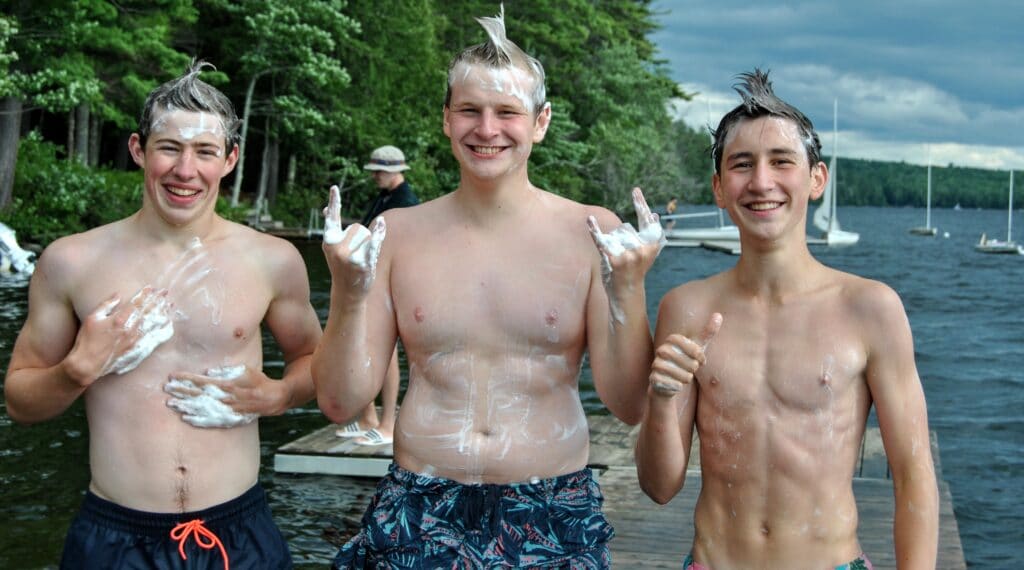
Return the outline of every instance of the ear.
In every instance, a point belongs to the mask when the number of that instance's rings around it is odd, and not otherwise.
[[[128,141],[129,151],[134,161],[140,168],[145,169],[145,151],[142,146],[140,136],[136,133],[132,133]]]
[[[716,205],[720,208],[725,208],[725,203],[723,195],[723,191],[721,188],[721,181],[720,176],[717,172],[713,174],[712,181],[712,190]]]
[[[830,174],[825,163],[820,161],[811,171],[811,186],[810,199],[813,200],[820,198],[824,191],[828,181]]]
[[[443,131],[445,135],[449,138],[451,138],[451,131],[449,119],[450,109],[446,104],[443,109]]]
[[[551,105],[548,101],[544,106],[542,110],[538,115],[536,119],[533,140],[534,144],[539,143],[544,139],[547,130],[550,125],[551,113]]]
[[[228,175],[234,168],[237,163],[239,152],[239,147],[236,143],[227,155],[225,165],[221,176],[223,177]]]

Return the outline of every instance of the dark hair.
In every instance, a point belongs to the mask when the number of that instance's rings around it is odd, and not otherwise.
[[[220,90],[200,80],[198,76],[205,67],[216,69],[213,65],[204,61],[193,60],[185,74],[166,82],[149,93],[139,119],[138,132],[140,143],[144,148],[153,127],[153,123],[160,111],[177,110],[212,113],[220,117],[225,135],[226,148],[228,152],[240,142],[239,120],[231,102]]]
[[[720,173],[726,139],[735,126],[745,120],[751,120],[766,116],[772,116],[790,120],[796,125],[810,164],[812,168],[820,161],[821,143],[812,123],[803,113],[774,94],[771,82],[768,78],[768,72],[756,68],[750,73],[743,73],[737,76],[742,82],[733,86],[740,95],[743,101],[721,119],[717,129],[710,131],[713,139],[711,151],[716,173]]]
[[[542,111],[546,103],[545,74],[542,64],[535,58],[527,54],[513,42],[507,38],[504,20],[504,9],[502,4],[500,14],[495,17],[486,17],[476,18],[488,35],[488,41],[465,48],[451,60],[448,70],[447,87],[444,104],[446,108],[450,105],[452,93],[452,86],[455,80],[455,70],[460,64],[473,65],[480,64],[494,69],[513,68],[524,70],[534,81],[534,87],[531,94],[535,106],[531,111],[536,115]]]

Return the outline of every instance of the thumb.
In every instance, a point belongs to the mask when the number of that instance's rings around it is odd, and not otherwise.
[[[716,312],[711,315],[702,332],[699,339],[701,346],[705,348],[718,333],[723,323],[723,317],[721,313]]]

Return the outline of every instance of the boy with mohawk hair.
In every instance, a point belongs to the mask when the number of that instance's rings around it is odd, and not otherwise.
[[[142,208],[128,218],[57,240],[44,251],[30,285],[28,315],[13,351],[4,387],[8,414],[17,422],[29,424],[54,418],[83,397],[89,429],[90,483],[79,512],[67,532],[61,569],[155,568],[292,568],[288,546],[274,521],[258,478],[260,459],[258,416],[279,414],[309,401],[315,395],[308,364],[322,331],[310,301],[307,274],[302,258],[292,244],[221,218],[215,210],[221,179],[233,170],[238,156],[238,119],[227,96],[198,78],[205,64],[201,62],[148,94],[136,133],[129,138],[129,152],[143,172]],[[261,322],[266,324],[282,351],[286,365],[283,380],[272,380],[263,373]]]
[[[332,276],[331,311],[313,365],[319,405],[332,420],[341,423],[356,415],[379,390],[396,337],[400,337],[410,362],[409,386],[395,428],[394,461],[366,511],[360,533],[341,549],[334,563],[337,568],[472,568],[511,567],[610,568],[608,542],[614,533],[601,511],[603,496],[587,465],[590,434],[579,396],[578,379],[585,352],[589,353],[596,391],[612,413],[629,424],[640,421],[652,349],[643,281],[663,242],[659,224],[636,189],[640,233],[604,208],[581,205],[532,186],[526,170],[532,146],[543,140],[552,112],[545,96],[543,66],[506,38],[503,15],[479,19],[490,39],[457,54],[449,68],[443,127],[460,167],[460,184],[452,193],[416,207],[386,211],[369,230],[355,224],[341,233],[337,189],[332,189],[324,248]]]
[[[865,570],[872,568],[857,539],[857,508],[851,482],[869,411],[874,403],[895,488],[895,544],[898,568],[934,569],[937,551],[938,503],[924,394],[916,369],[909,323],[898,295],[886,285],[828,268],[813,258],[806,245],[807,202],[822,195],[829,173],[820,158],[820,142],[805,114],[775,96],[766,72],[741,74],[742,103],[724,116],[713,136],[713,189],[718,206],[727,210],[740,231],[742,254],[734,269],[672,289],[662,300],[655,335],[657,350],[650,377],[647,409],[635,452],[641,488],[656,502],[666,504],[684,485],[694,425],[700,437],[701,491],[696,505],[694,543],[683,565],[686,570],[780,568]]]

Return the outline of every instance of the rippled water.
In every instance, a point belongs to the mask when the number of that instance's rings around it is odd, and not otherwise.
[[[829,265],[888,283],[903,297],[914,332],[918,366],[928,399],[930,421],[939,438],[942,475],[950,486],[968,565],[973,568],[1010,568],[1024,564],[1024,335],[1024,257],[977,254],[971,247],[983,231],[994,237],[1005,233],[1005,212],[936,210],[932,213],[941,237],[926,238],[907,235],[907,228],[921,224],[924,211],[911,209],[845,208],[839,214],[846,228],[862,233],[859,245],[842,249],[813,248],[817,257]],[[0,504],[0,568],[43,568],[57,563],[66,526],[77,508],[88,481],[87,429],[81,402],[59,418],[30,428],[13,424],[0,407],[0,485],[5,500]],[[274,449],[327,423],[312,405],[280,417],[261,419],[263,465],[261,479],[269,491],[274,515],[289,541],[298,567],[321,568],[329,561],[341,540],[350,534],[373,489],[373,481],[332,476],[284,475],[272,472]],[[734,257],[697,249],[665,249],[648,278],[647,289],[652,320],[660,297],[676,284],[715,273],[734,264]],[[26,310],[26,282],[0,278],[0,366],[6,369],[9,354]],[[300,244],[310,271],[314,305],[324,319],[328,302],[329,278],[317,244]],[[266,359],[270,375],[279,375],[282,364],[273,343],[267,340]],[[589,412],[601,411],[595,393],[583,388],[584,403]]]

